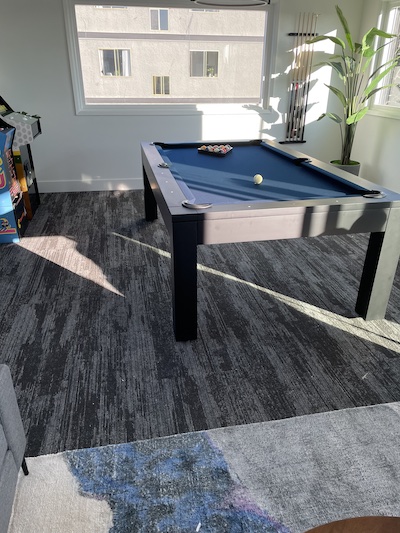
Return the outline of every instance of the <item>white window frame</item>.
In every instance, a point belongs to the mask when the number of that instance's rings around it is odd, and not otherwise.
[[[76,115],[91,115],[95,116],[110,115],[166,116],[171,115],[196,115],[200,112],[204,115],[225,115],[239,114],[271,113],[269,98],[272,91],[273,76],[275,65],[277,34],[277,10],[277,0],[272,0],[271,4],[262,8],[268,11],[265,47],[270,53],[264,57],[264,70],[262,78],[262,92],[259,107],[257,111],[251,109],[247,106],[242,104],[200,104],[195,106],[184,104],[105,104],[100,105],[92,104],[86,104],[81,66],[75,9],[75,5],[99,5],[97,0],[63,0],[66,31]],[[193,9],[193,3],[189,0],[168,0],[167,7]],[[145,0],[125,0],[123,5],[132,6],[149,7],[149,3]],[[151,2],[151,7],[166,8],[166,0],[156,0]],[[115,2],[116,6],[121,7],[121,0]],[[249,10],[260,10],[260,6],[255,8]],[[114,4],[109,0],[108,5]],[[264,80],[269,80],[268,84]]]
[[[129,49],[125,48],[99,48],[100,73],[102,77],[109,77],[116,78],[127,77],[131,77],[131,54]],[[120,51],[124,52],[128,52],[128,65],[129,74],[112,74],[111,76],[105,73],[104,72],[102,67],[104,66],[104,51],[112,51],[114,54],[114,61],[119,64],[120,60],[116,53]],[[124,61],[122,58],[122,62]]]
[[[377,103],[378,96],[371,102],[369,114],[396,119],[400,119],[400,106],[393,106],[382,104]],[[381,4],[380,24],[379,25],[382,30],[387,31],[388,18],[390,10],[394,7],[400,6],[400,0],[383,0]],[[382,55],[377,57],[380,62]]]
[[[193,78],[216,78],[218,77],[219,65],[219,52],[216,50],[191,50],[190,53],[190,77]],[[192,73],[192,58],[194,53],[202,53],[203,57],[203,75],[201,76],[194,76]],[[208,75],[208,70],[212,68],[213,67],[208,67],[208,54],[211,53],[216,53],[217,55],[217,72],[216,76],[215,74],[211,76]]]
[[[170,96],[171,92],[170,89],[170,76],[162,76],[154,75],[153,78],[153,95],[156,96]],[[157,82],[157,80],[160,80],[161,92],[157,93],[155,90]],[[168,79],[168,87],[169,91],[167,94],[165,91],[165,80]]]
[[[169,30],[169,10],[166,8],[150,8],[149,10],[150,24],[150,30],[152,31],[165,32]],[[155,30],[151,26],[151,13],[152,11],[156,11],[158,16],[158,26]],[[161,29],[161,25],[160,21],[161,15],[161,11],[166,11],[167,13],[167,29]]]

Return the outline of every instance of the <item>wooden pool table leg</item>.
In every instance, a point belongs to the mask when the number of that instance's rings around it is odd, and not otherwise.
[[[360,284],[356,306],[356,312],[366,320],[383,319],[385,316],[400,255],[400,209],[391,209],[389,215],[385,232],[381,232],[371,233]]]
[[[172,287],[173,309],[173,321],[176,341],[182,341],[193,340],[197,338],[197,225],[196,221],[191,221],[187,222],[172,223],[171,240],[171,255]]]

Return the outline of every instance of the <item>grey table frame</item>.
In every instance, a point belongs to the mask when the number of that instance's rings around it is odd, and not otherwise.
[[[154,143],[142,142],[141,147],[143,169],[145,217],[148,222],[157,219],[157,206],[160,211],[170,236],[171,248],[171,270],[173,323],[176,341],[183,341],[197,339],[197,245],[274,240],[353,233],[370,233],[370,237],[359,287],[358,295],[355,311],[366,320],[381,319],[385,316],[400,255],[400,195],[313,158],[309,164],[334,174],[350,183],[369,189],[378,189],[386,195],[382,198],[351,197],[289,201],[218,205],[206,209],[194,210],[183,207],[182,202],[186,199],[170,170],[159,166],[163,161]],[[309,157],[302,153],[274,142],[263,140],[270,146],[297,157]],[[197,146],[214,142],[192,143]],[[233,147],[240,143],[229,141]]]

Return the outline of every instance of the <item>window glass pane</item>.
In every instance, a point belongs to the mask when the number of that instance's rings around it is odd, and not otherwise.
[[[158,14],[158,10],[150,10],[151,29],[152,30],[157,30],[159,29]]]
[[[103,57],[103,74],[107,76],[108,75],[115,75],[116,69],[114,51],[112,50],[104,50],[102,51]]]
[[[156,94],[169,94],[169,76],[153,76],[153,93]]]
[[[120,74],[122,76],[130,76],[131,72],[130,67],[130,55],[129,50],[119,50],[119,54]]]
[[[153,93],[156,94],[163,94],[167,95],[170,94],[169,85],[169,76],[153,76]]]
[[[389,95],[387,101],[387,105],[392,106],[400,107],[400,67],[398,67],[394,70],[393,75],[393,86],[391,87]]]
[[[213,52],[209,51],[211,52],[207,52],[207,76],[211,77],[215,77],[218,76],[218,52]]]
[[[162,79],[164,79],[164,94],[170,95],[170,80],[169,76],[166,76]]]
[[[191,54],[191,76],[194,77],[198,76],[200,77],[204,76],[204,72],[203,68],[204,62],[204,52],[200,51],[192,51]]]
[[[395,57],[400,55],[400,4],[391,10],[389,18],[389,31],[392,33],[397,35],[392,44],[389,53],[389,57]],[[391,78],[389,81],[392,85],[389,90],[386,105],[400,107],[400,65],[391,73]]]
[[[389,8],[386,13],[386,21],[382,28],[389,33],[397,35],[397,38],[394,38],[391,43],[383,47],[382,53],[379,58],[380,64],[384,64],[399,55],[400,51],[400,3],[388,4]],[[380,85],[384,88],[378,92],[375,99],[375,103],[379,105],[391,107],[400,107],[400,64],[386,76],[382,81]]]
[[[208,12],[177,8],[160,9],[156,7],[127,5],[125,9],[98,9],[93,5],[76,4],[74,8],[85,104],[151,104],[153,99],[156,103],[190,104],[215,103],[259,104],[262,86],[265,49],[267,12],[252,10],[218,10]],[[161,82],[161,93],[166,99],[155,98],[153,81],[154,72],[169,73]],[[170,84],[173,78],[174,95],[170,95]],[[113,82],[106,82],[105,76],[114,77]],[[99,51],[101,49],[99,70]]]
[[[129,50],[100,50],[101,74],[107,76],[130,76],[130,55]]]
[[[163,30],[168,30],[168,10],[161,9],[160,12],[160,29]]]
[[[153,93],[156,94],[161,94],[161,78],[158,76],[154,76],[153,79]]]

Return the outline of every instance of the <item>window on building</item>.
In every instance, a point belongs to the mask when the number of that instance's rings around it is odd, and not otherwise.
[[[150,9],[150,22],[151,30],[161,30],[165,31],[168,30],[168,9]]]
[[[168,76],[153,76],[153,94],[156,95],[169,95],[170,93],[170,77]]]
[[[96,5],[95,7],[98,9],[127,9],[127,6],[113,5]]]
[[[100,71],[103,76],[131,76],[130,59],[130,51],[126,49],[99,49],[100,65]]]
[[[382,52],[379,58],[379,62],[383,64],[395,57],[400,57],[400,0],[389,2],[385,2],[382,14],[382,21],[380,25],[383,29],[389,33],[397,35],[397,38],[394,38],[389,45],[383,47]],[[388,76],[382,80],[382,87],[389,86],[379,91],[375,98],[375,107],[385,107],[389,113],[391,108],[397,115],[400,111],[400,61],[398,66],[392,70]]]
[[[76,109],[78,114],[187,114],[195,113],[197,106],[202,106],[202,112],[214,112],[211,106],[238,105],[240,110],[251,109],[244,106],[268,106],[268,88],[274,70],[270,51],[273,47],[272,16],[274,9],[272,5],[257,9],[224,9],[201,11],[193,10],[190,1],[183,8],[184,0],[165,0],[166,8],[148,6],[143,0],[127,0],[126,6],[119,2],[110,10],[108,4],[99,9],[88,0],[64,0],[68,44]],[[154,76],[154,72],[164,72],[167,76]],[[173,95],[169,84],[173,78]],[[107,82],[107,78],[114,78],[112,83]],[[213,77],[212,84],[206,81]]]
[[[218,77],[218,51],[190,51],[190,73],[191,77]]]

